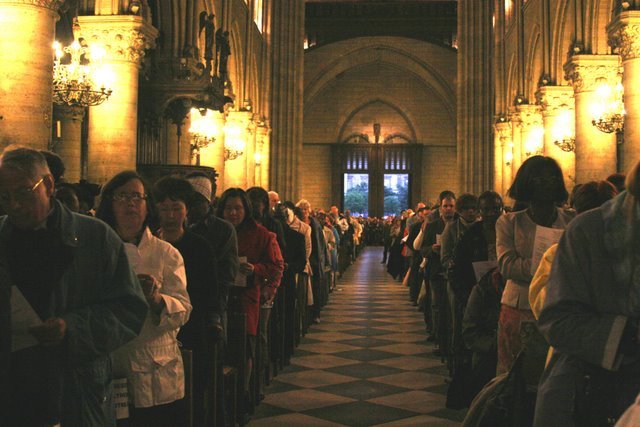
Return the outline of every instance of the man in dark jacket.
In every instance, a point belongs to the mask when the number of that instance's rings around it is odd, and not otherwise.
[[[138,282],[129,265],[122,242],[112,229],[100,221],[71,212],[53,198],[54,182],[42,153],[32,149],[17,148],[4,152],[0,158],[0,202],[7,213],[0,222],[0,308],[7,309],[6,297],[11,295],[11,327],[5,321],[1,325],[0,337],[11,337],[10,349],[5,343],[2,349],[3,368],[9,367],[8,381],[0,381],[0,388],[9,387],[0,402],[3,425],[24,427],[61,424],[67,426],[106,426],[115,424],[112,396],[112,374],[109,354],[135,337],[141,329],[148,310]],[[23,310],[17,310],[19,301],[23,302]],[[34,313],[28,321],[25,312]]]
[[[439,218],[430,223],[426,227],[426,232],[422,247],[424,256],[427,258],[427,267],[425,270],[425,279],[429,281],[429,286],[431,294],[433,335],[434,333],[437,345],[436,354],[441,355],[446,353],[448,324],[447,319],[448,307],[446,289],[446,280],[440,257],[441,244],[440,240],[446,224],[454,219],[455,211],[455,196],[453,192],[443,193],[439,206]]]

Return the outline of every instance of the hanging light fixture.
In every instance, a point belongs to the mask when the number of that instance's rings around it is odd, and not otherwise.
[[[240,123],[229,121],[225,126],[225,138],[224,157],[225,161],[229,161],[234,160],[243,155],[245,150],[246,144],[243,138],[243,129]]]
[[[201,149],[215,142],[218,130],[213,116],[214,112],[208,109],[198,109],[192,108],[190,111],[191,125],[188,131],[191,135],[191,149],[193,157],[197,157],[200,153]]]
[[[573,116],[573,111],[567,109],[566,104],[560,107],[564,108],[558,117],[557,126],[552,131],[555,136],[554,145],[555,145],[565,152],[571,152],[575,151],[575,140],[573,128],[574,117]]]
[[[106,53],[104,49],[97,45],[89,47],[81,45],[76,39],[70,46],[64,47],[56,41],[53,46],[55,56],[53,71],[53,103],[78,107],[96,106],[106,101],[112,93],[109,82],[111,75],[106,67],[101,64]]]
[[[623,94],[623,86],[620,80],[614,88],[604,80],[598,86],[595,93],[598,95],[599,101],[592,106],[592,113],[593,117],[592,124],[599,130],[605,133],[622,133],[624,129],[624,118],[626,113],[624,109]]]

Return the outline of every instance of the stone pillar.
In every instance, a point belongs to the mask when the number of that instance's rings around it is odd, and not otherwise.
[[[226,120],[225,114],[216,111],[212,114],[216,125],[217,133],[215,137],[216,139],[214,143],[202,149],[201,150],[201,165],[206,166],[213,167],[219,175],[217,179],[217,193],[218,197],[224,189],[226,189],[224,180],[225,170],[224,150],[225,140],[225,133],[224,131]]]
[[[536,95],[539,103],[542,109],[542,113],[544,129],[544,154],[555,159],[559,164],[563,171],[566,186],[569,190],[574,186],[575,170],[575,153],[572,151],[568,152],[563,150],[554,143],[557,141],[561,141],[566,138],[575,138],[575,103],[572,87],[566,86],[542,86]]]
[[[241,111],[231,111],[228,115],[225,127],[225,144],[230,147],[236,146],[244,144],[243,154],[232,160],[231,159],[225,160],[224,177],[224,181],[225,189],[232,187],[247,188],[247,163],[246,158],[248,154],[248,148],[253,132],[252,113]],[[238,141],[241,141],[239,145]]]
[[[85,109],[81,107],[73,107],[65,105],[54,105],[54,123],[60,120],[60,129],[61,131],[60,140],[55,143],[55,151],[61,158],[65,165],[65,177],[67,181],[72,183],[79,182],[81,175],[81,132],[82,124],[85,114]]]
[[[18,144],[39,149],[46,149],[51,139],[52,109],[52,95],[53,45],[55,30],[55,23],[58,18],[57,11],[63,0],[0,0],[0,65],[0,152],[9,144]]]
[[[576,140],[575,157],[575,183],[583,183],[593,180],[602,180],[617,170],[617,151],[615,134],[608,134],[602,132],[592,125],[592,107],[600,101],[596,91],[599,84],[604,83],[615,85],[619,69],[618,59],[617,55],[575,55],[564,67],[566,74],[565,78],[573,83],[575,102],[575,136]]]
[[[270,130],[267,123],[263,121],[256,128],[256,153],[259,153],[260,161],[260,165],[256,164],[256,185],[260,186],[268,191],[269,189],[269,173],[268,169],[269,159],[269,146],[268,141]]]
[[[245,153],[246,169],[246,178],[245,189],[256,185],[255,176],[256,173],[255,166],[256,138],[256,123],[252,115],[246,128],[247,131],[246,136],[246,149]]]
[[[544,140],[543,142],[544,129],[542,123],[542,117],[540,105],[524,104],[516,106],[516,110],[519,117],[521,138],[521,162],[524,162],[528,157],[543,153]]]
[[[272,39],[272,59],[271,123],[273,131],[273,142],[270,148],[270,156],[274,166],[270,168],[271,189],[279,192],[281,200],[297,200],[300,195],[301,172],[300,167],[300,159],[302,147],[303,96],[304,42],[304,1],[296,0],[279,0],[273,2],[271,35]]]
[[[491,95],[493,82],[492,66],[493,48],[492,25],[492,1],[460,0],[458,4],[458,31],[459,45],[457,67],[457,144],[458,173],[461,191],[477,194],[492,187],[492,129],[494,100]]]
[[[523,156],[522,151],[522,134],[521,130],[522,126],[522,122],[519,114],[513,106],[510,116],[511,116],[511,130],[512,134],[511,141],[512,141],[511,146],[512,159],[511,163],[512,175],[514,178],[522,162]]]
[[[114,78],[111,86],[113,93],[107,101],[95,107],[90,107],[88,145],[89,181],[102,184],[122,170],[136,168],[137,129],[138,79],[140,65],[145,49],[153,48],[158,31],[141,17],[133,15],[78,16],[80,28],[76,37],[85,39],[89,45],[98,44],[105,48],[106,56],[103,62]]]
[[[624,132],[624,142],[622,146],[622,164],[618,165],[620,170],[627,173],[640,157],[640,69],[640,10],[628,10],[620,13],[608,27],[610,44],[617,48],[622,60],[624,71],[623,76],[625,117]]]
[[[511,169],[512,167],[513,155],[511,151],[512,146],[511,137],[512,131],[510,122],[502,120],[495,123],[494,146],[495,153],[494,162],[494,190],[504,197],[510,185],[512,173]]]

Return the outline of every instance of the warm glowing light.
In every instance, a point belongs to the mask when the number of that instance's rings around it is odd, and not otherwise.
[[[260,152],[256,152],[254,155],[254,161],[256,165],[261,165],[262,161],[262,154]]]
[[[524,145],[525,151],[526,156],[529,157],[533,155],[540,154],[542,153],[543,144],[544,128],[539,125],[533,127],[529,133]]]
[[[197,157],[199,154],[201,149],[213,143],[218,135],[218,130],[216,122],[214,119],[214,111],[207,109],[197,110],[199,109],[192,108],[190,112],[191,125],[188,131],[191,135],[191,148],[193,157]]]
[[[626,112],[624,108],[623,95],[623,86],[621,82],[621,76],[618,76],[619,80],[615,86],[609,84],[606,80],[602,79],[599,83],[595,92],[598,99],[590,107],[590,111],[593,119],[592,124],[601,131],[607,133],[619,133],[623,131],[624,127],[624,119]]]
[[[114,73],[101,63],[106,54],[105,49],[97,44],[90,47],[81,45],[79,41],[75,40],[70,46],[64,47],[57,41],[53,43],[54,56],[53,81],[53,100],[56,104],[85,107],[99,105],[108,99],[112,92],[111,88],[114,80]]]
[[[512,164],[513,158],[513,154],[510,149],[509,151],[506,152],[504,156],[505,164],[506,166],[510,166]]]
[[[234,160],[244,154],[246,144],[244,138],[245,129],[240,123],[233,121],[228,121],[224,127],[225,137],[225,160]]]

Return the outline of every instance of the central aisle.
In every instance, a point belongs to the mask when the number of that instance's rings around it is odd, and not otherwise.
[[[340,281],[321,317],[321,323],[313,326],[296,351],[291,363],[268,387],[266,398],[258,407],[250,426],[369,426],[378,425],[401,426],[458,426],[464,412],[445,409],[447,371],[439,358],[432,355],[434,346],[427,342],[422,314],[408,302],[408,290],[388,275],[380,262],[382,258],[382,247],[366,248]]]

